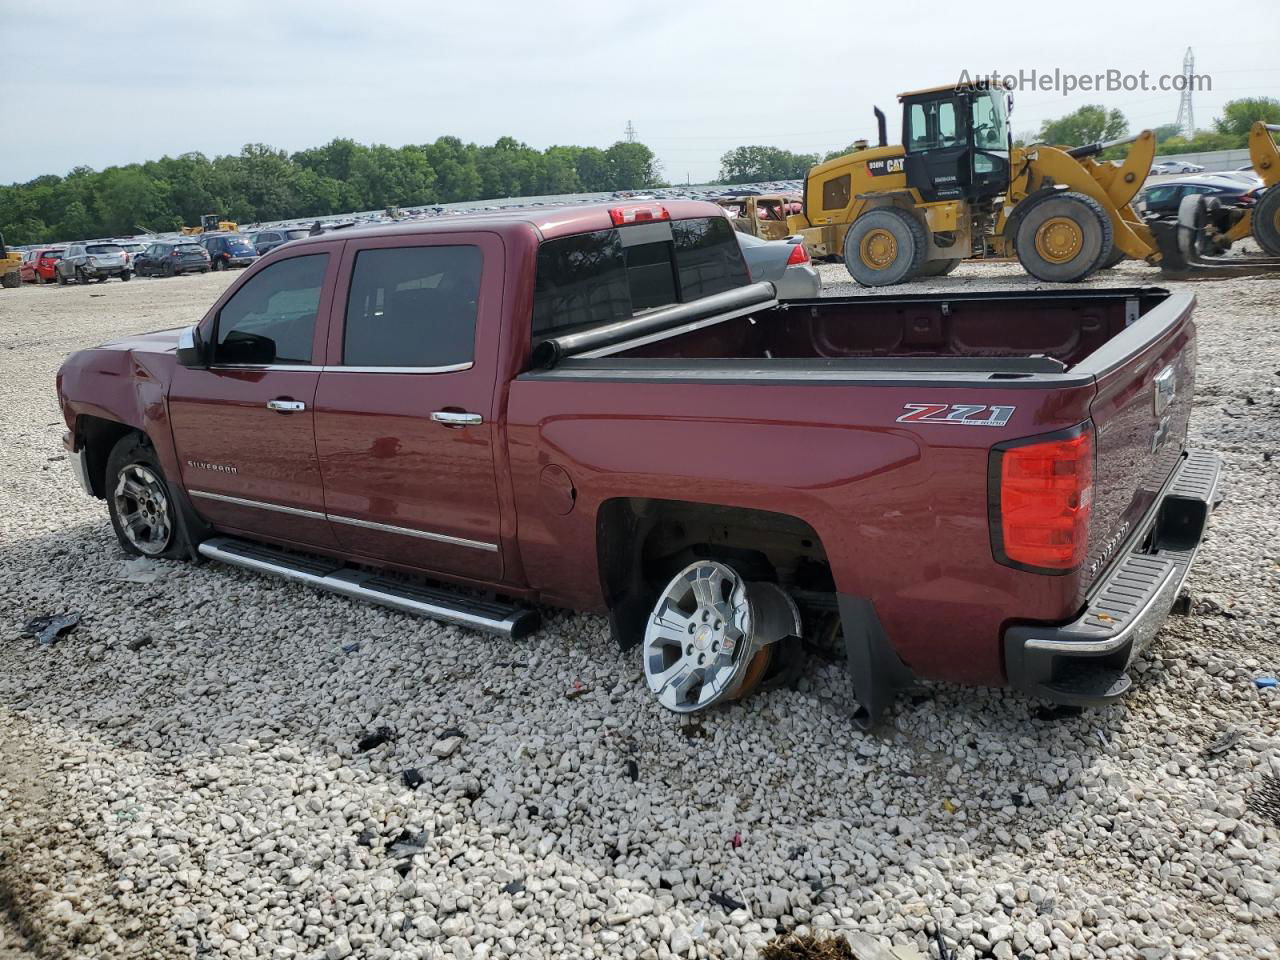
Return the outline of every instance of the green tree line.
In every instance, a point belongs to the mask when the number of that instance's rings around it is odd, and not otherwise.
[[[652,151],[642,143],[620,141],[607,148],[556,145],[540,151],[506,136],[485,147],[446,136],[430,144],[395,147],[336,139],[326,145],[290,154],[263,144],[247,144],[238,154],[209,157],[197,152],[101,170],[77,167],[64,177],[48,174],[20,184],[0,186],[0,227],[8,243],[25,244],[137,233],[139,227],[162,232],[199,223],[200,215],[212,212],[243,223],[326,216],[348,212],[518,196],[639,189],[659,185],[659,168]]]

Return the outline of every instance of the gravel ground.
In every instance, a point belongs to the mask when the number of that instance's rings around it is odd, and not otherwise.
[[[928,950],[923,930],[936,919],[960,957],[1280,958],[1280,830],[1247,803],[1280,768],[1280,690],[1258,690],[1253,678],[1280,672],[1274,640],[1280,621],[1280,455],[1280,278],[1199,282],[1200,372],[1192,441],[1224,454],[1226,498],[1190,582],[1192,615],[1172,618],[1122,706],[1050,719],[1041,705],[1007,692],[928,685],[869,736],[844,720],[849,695],[839,667],[814,662],[801,682],[686,723],[650,701],[635,656],[619,656],[601,619],[559,613],[537,636],[515,645],[218,566],[164,565],[133,583],[101,503],[83,497],[62,460],[52,377],[65,353],[123,333],[193,322],[229,278],[214,276],[0,292],[0,913],[0,957],[472,958],[520,956],[751,957],[779,929],[854,931]],[[966,265],[934,285],[941,291],[1029,285],[1015,265]],[[80,611],[81,626],[47,649],[18,634],[30,616]],[[1153,270],[1126,263],[1101,283],[1157,282]],[[384,725],[395,739],[363,752],[357,741]],[[822,267],[832,292],[844,292],[843,267]],[[1239,738],[1217,753],[1208,748],[1231,730]],[[412,767],[425,782],[410,790],[401,773]]]

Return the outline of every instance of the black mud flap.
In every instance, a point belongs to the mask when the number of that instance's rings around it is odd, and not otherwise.
[[[872,603],[866,598],[838,594],[838,602],[847,656],[846,664],[858,704],[852,718],[863,730],[870,730],[878,723],[884,712],[893,702],[899,692],[912,686],[915,678],[894,650],[880,623]]]

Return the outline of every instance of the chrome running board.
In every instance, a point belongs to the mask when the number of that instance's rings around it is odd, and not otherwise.
[[[506,603],[475,598],[441,588],[428,586],[381,573],[348,567],[335,560],[306,554],[300,554],[269,546],[229,537],[220,536],[202,542],[197,550],[204,557],[258,572],[271,574],[321,590],[513,639],[521,639],[541,626],[537,610]]]

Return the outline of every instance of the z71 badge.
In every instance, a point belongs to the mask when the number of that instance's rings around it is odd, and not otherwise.
[[[1006,426],[1016,409],[1016,406],[971,404],[907,403],[903,407],[907,412],[897,418],[897,422],[915,423],[920,422],[961,425],[996,427]]]

